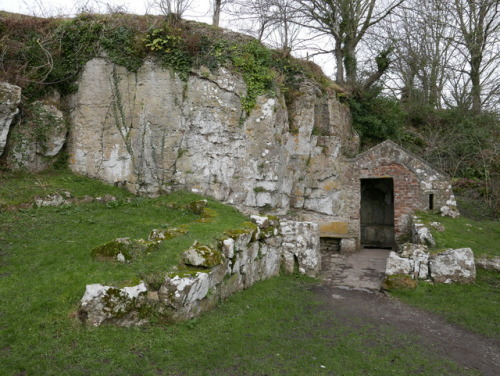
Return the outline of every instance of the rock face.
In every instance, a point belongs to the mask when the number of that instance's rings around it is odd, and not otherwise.
[[[449,283],[453,282],[462,283],[470,283],[475,281],[476,273],[474,260],[474,256],[470,248],[462,248],[460,249],[450,249],[440,253],[431,255],[429,264],[432,278],[435,282],[442,283]]]
[[[57,159],[59,154],[66,142],[66,137],[68,130],[62,111],[51,102],[36,101],[28,106],[26,111],[27,115],[23,117],[19,123],[11,131],[13,141],[10,146],[6,154],[6,160],[7,164],[11,169],[18,170],[26,170],[32,172],[38,172],[46,169],[52,165]]]
[[[0,82],[0,156],[3,154],[11,124],[15,116],[19,111],[18,106],[21,100],[21,88],[15,85],[12,85],[5,82]]]
[[[241,99],[246,93],[246,87],[241,77],[223,69],[216,74],[191,74],[186,83],[175,74],[147,60],[136,74],[100,59],[94,59],[87,64],[79,82],[79,90],[71,99],[70,167],[76,172],[123,186],[135,193],[153,195],[178,189],[186,189],[235,205],[240,208],[272,208],[279,212],[286,212],[290,207],[303,208],[331,215],[338,204],[331,201],[338,192],[326,183],[338,178],[340,155],[358,148],[358,138],[351,130],[348,110],[332,95],[323,94],[312,82],[304,81],[300,89],[301,95],[286,106],[283,94],[275,97],[260,97],[255,108],[248,115],[242,110]]]
[[[290,272],[296,269],[301,273],[315,276],[320,267],[319,232],[316,224],[287,221],[280,222],[276,217],[253,216],[256,227],[245,230],[238,230],[222,239],[217,249],[196,244],[184,253],[182,263],[177,271],[172,271],[167,273],[159,288],[142,285],[121,289],[97,284],[88,285],[79,309],[79,317],[83,322],[93,325],[108,323],[124,326],[139,325],[147,322],[147,312],[153,312],[164,316],[166,320],[174,322],[187,320],[214,307],[217,302],[262,280],[278,275],[281,267]]]

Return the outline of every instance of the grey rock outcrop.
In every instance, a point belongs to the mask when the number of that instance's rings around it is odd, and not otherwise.
[[[51,102],[36,101],[30,104],[28,113],[11,131],[13,140],[9,145],[7,152],[6,160],[9,167],[15,170],[26,170],[32,172],[38,172],[47,169],[56,161],[59,154],[66,142],[66,137],[68,130],[64,117],[63,112]]]
[[[0,82],[0,156],[3,154],[7,140],[7,137],[9,133],[10,127],[15,116],[19,111],[18,106],[21,101],[21,87],[4,82]]]
[[[241,76],[224,69],[208,74],[193,72],[185,83],[175,73],[160,67],[151,61],[146,61],[136,74],[101,59],[95,59],[87,63],[80,80],[78,92],[72,96],[69,104],[72,124],[69,147],[71,169],[79,173],[123,186],[135,193],[153,195],[180,189],[187,189],[234,205],[247,212],[249,208],[272,208],[281,213],[286,213],[290,207],[310,210],[327,215],[334,213],[339,203],[330,199],[339,193],[332,182],[339,178],[339,158],[345,153],[357,150],[359,139],[351,129],[348,109],[337,100],[334,94],[324,94],[313,84],[306,80],[301,84],[299,97],[287,105],[283,95],[278,92],[275,97],[258,97],[256,107],[248,114],[242,109],[241,100],[246,94],[246,86]]]

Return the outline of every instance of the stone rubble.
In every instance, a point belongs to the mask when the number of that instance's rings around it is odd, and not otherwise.
[[[429,253],[426,245],[407,243],[401,246],[399,254],[395,252],[391,252],[387,260],[386,269],[386,276],[406,275],[414,279],[419,279],[426,280],[430,278],[436,283],[474,283],[476,274],[474,256],[470,248],[450,249],[441,252],[433,253]]]
[[[418,244],[425,245],[431,248],[437,246],[431,232],[427,226],[416,216],[413,216],[411,231],[412,237],[412,243]]]
[[[478,257],[475,262],[477,267],[479,267],[488,270],[494,270],[500,272],[500,256],[493,256],[483,255],[479,257]]]

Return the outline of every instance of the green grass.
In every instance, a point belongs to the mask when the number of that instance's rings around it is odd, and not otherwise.
[[[172,209],[170,203],[184,204],[200,198],[195,195],[180,193],[154,199],[130,198],[129,193],[65,172],[60,175],[53,173],[40,176],[16,175],[2,181],[2,192],[13,192],[3,198],[9,203],[25,201],[35,194],[61,189],[61,182],[76,195],[90,194],[94,195],[113,194],[120,199],[110,205],[92,203],[62,207],[0,212],[0,375],[252,375],[259,374],[316,375],[329,374],[344,375],[469,374],[451,362],[438,358],[429,350],[415,345],[412,339],[384,329],[378,329],[362,324],[350,328],[338,321],[331,310],[324,309],[309,287],[317,281],[305,277],[283,276],[260,283],[245,291],[236,294],[219,305],[217,309],[198,318],[175,326],[166,326],[154,320],[150,325],[140,328],[84,327],[73,315],[88,283],[124,284],[137,279],[139,274],[164,271],[177,262],[178,253],[197,240],[210,243],[228,228],[238,228],[247,219],[235,210],[210,200],[208,207],[219,214],[207,223],[196,222],[198,216],[186,210]],[[92,261],[90,251],[93,247],[116,237],[145,237],[152,228],[168,225],[188,225],[189,233],[165,242],[158,251],[145,258],[130,264]],[[16,187],[35,187],[28,193],[17,192]],[[50,185],[50,189],[34,184],[39,180]]]
[[[86,195],[93,196],[113,195],[119,199],[133,196],[124,190],[107,184],[81,176],[76,175],[67,170],[50,170],[36,175],[20,172],[8,172],[0,170],[0,207],[10,205],[15,205],[23,203],[33,203],[33,196],[45,196],[49,194],[58,193],[66,191],[70,191],[74,197],[80,198]]]
[[[420,281],[416,289],[412,290],[391,290],[391,294],[401,299],[405,302],[439,314],[450,321],[487,336],[500,339],[500,273],[493,271],[487,271],[477,268],[476,284],[436,284]],[[481,255],[500,256],[500,223],[496,221],[477,221],[462,217],[458,218],[441,217],[433,213],[425,212],[418,215],[426,224],[433,222],[439,222],[445,226],[445,232],[439,232],[429,226],[436,242],[436,250],[448,248],[459,248],[470,247],[476,257]]]
[[[245,291],[234,295],[215,310],[199,318],[174,326],[152,325],[140,328],[119,328],[108,326],[85,329],[66,314],[72,301],[61,301],[54,305],[47,304],[39,297],[22,293],[24,306],[13,306],[9,303],[6,308],[15,312],[10,321],[4,322],[0,342],[0,352],[2,356],[3,374],[56,375],[247,375],[325,375],[329,374],[344,375],[405,375],[409,374],[430,375],[458,375],[467,373],[454,364],[438,358],[428,350],[417,346],[412,339],[387,330],[380,332],[367,325],[361,325],[355,329],[346,327],[337,321],[331,311],[322,310],[313,293],[307,289],[314,281],[288,276],[282,276],[260,283]]]
[[[473,250],[475,257],[485,254],[493,256],[494,255],[500,256],[500,221],[478,221],[463,217],[456,218],[444,217],[428,212],[422,212],[417,215],[426,223],[437,222],[443,224],[445,228],[445,232],[438,232],[430,226],[429,227],[436,242],[436,249],[449,248],[460,248],[469,247]]]
[[[392,290],[391,294],[408,303],[442,315],[447,320],[489,337],[500,339],[500,273],[478,269],[476,283],[470,285],[458,284],[432,284],[424,282],[420,282],[415,290]]]

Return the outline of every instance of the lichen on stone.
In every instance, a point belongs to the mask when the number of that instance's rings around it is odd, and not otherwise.
[[[210,269],[216,266],[224,263],[225,258],[221,251],[214,248],[210,246],[201,244],[196,241],[188,250],[183,253],[182,258],[182,263],[185,265]]]

